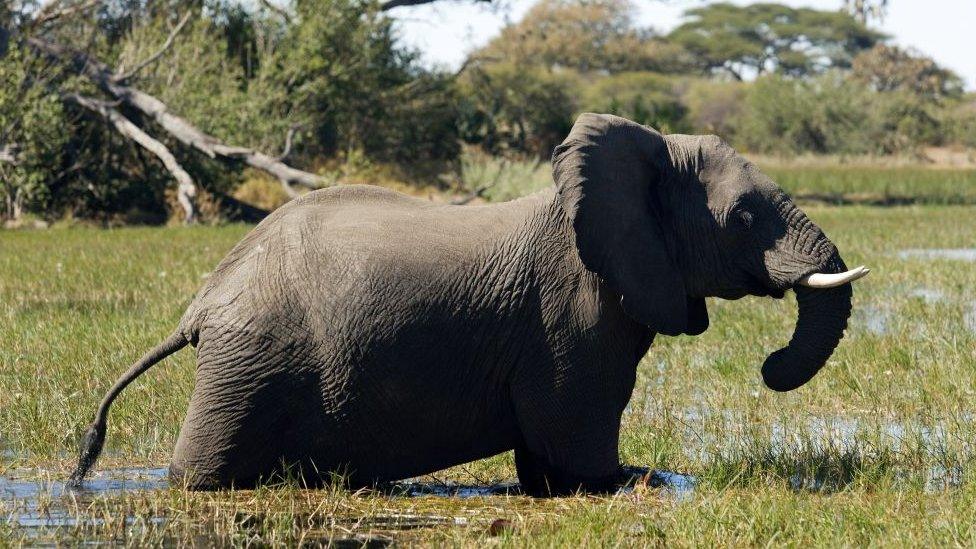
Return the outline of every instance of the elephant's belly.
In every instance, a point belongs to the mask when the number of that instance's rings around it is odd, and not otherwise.
[[[436,397],[428,396],[401,407],[366,406],[353,416],[354,428],[343,428],[343,457],[337,461],[347,464],[352,483],[363,485],[378,481],[391,481],[430,473],[449,467],[492,456],[514,448],[521,438],[513,416],[501,410],[487,409],[474,405],[463,407],[445,406],[434,401]]]

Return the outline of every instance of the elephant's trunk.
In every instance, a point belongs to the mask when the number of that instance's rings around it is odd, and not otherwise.
[[[823,367],[843,336],[851,310],[852,285],[848,282],[832,288],[813,288],[799,284],[794,287],[798,304],[798,318],[793,336],[788,346],[772,353],[766,360],[762,368],[763,379],[768,387],[777,391],[788,391],[798,388],[807,382]],[[842,273],[848,270],[836,252],[830,258],[823,272],[832,273]]]

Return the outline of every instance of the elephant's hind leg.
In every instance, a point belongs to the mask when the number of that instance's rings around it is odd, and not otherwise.
[[[230,334],[225,333],[205,339],[201,337],[195,386],[174,452],[170,473],[173,483],[192,489],[213,489],[250,486],[283,473],[283,465],[307,455],[308,432],[314,433],[316,427],[307,423],[316,415],[306,412],[315,408],[321,399],[317,384],[295,358],[293,344],[283,344],[269,337],[243,333]]]

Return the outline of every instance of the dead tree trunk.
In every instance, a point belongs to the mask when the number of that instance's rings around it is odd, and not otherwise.
[[[110,122],[121,135],[132,140],[156,156],[173,176],[177,183],[177,199],[184,211],[184,224],[193,224],[196,220],[196,213],[193,200],[197,193],[196,187],[192,178],[180,164],[172,153],[164,144],[150,136],[132,122],[110,104],[106,102],[76,94],[65,94],[64,98],[100,115]]]
[[[0,146],[0,163],[5,163],[15,165],[19,163],[18,154],[19,147],[15,144],[5,144]]]
[[[26,40],[30,46],[45,54],[60,60],[70,62],[84,75],[99,87],[104,92],[152,119],[165,131],[176,140],[201,152],[211,158],[231,163],[242,162],[247,165],[270,174],[278,179],[289,196],[294,197],[298,194],[291,186],[296,185],[311,189],[322,187],[326,182],[321,176],[289,166],[277,158],[249,148],[229,145],[203,132],[187,120],[169,111],[165,103],[153,96],[124,83],[124,78],[114,73],[106,64],[83,53],[74,51],[52,42],[33,37]]]

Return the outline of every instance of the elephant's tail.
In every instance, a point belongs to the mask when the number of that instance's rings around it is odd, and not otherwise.
[[[96,461],[103,447],[106,431],[108,410],[114,400],[128,384],[158,362],[187,345],[188,341],[179,329],[164,341],[146,354],[122,375],[104,397],[98,409],[95,419],[85,433],[82,440],[79,461],[77,466],[70,478],[70,485],[79,486],[84,478]]]

